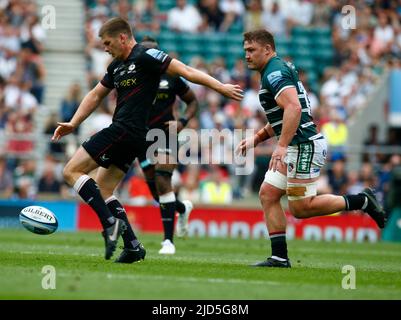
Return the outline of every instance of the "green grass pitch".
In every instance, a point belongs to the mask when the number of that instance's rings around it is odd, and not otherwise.
[[[0,234],[0,299],[145,299],[154,300],[175,299],[179,300],[210,299],[268,300],[273,299],[401,299],[401,244],[389,243],[369,244],[322,242],[311,242],[296,240],[289,241],[289,250],[293,265],[293,269],[250,268],[249,264],[263,260],[267,255],[270,244],[265,240],[201,238],[175,239],[177,253],[173,256],[159,256],[161,235],[140,234],[140,238],[147,250],[146,259],[139,263],[123,265],[104,260],[103,240],[99,233],[67,233],[59,232],[46,236],[35,235],[24,230],[1,229]],[[42,268],[47,265],[55,266],[56,274],[56,289],[42,289]],[[343,278],[349,275],[341,271],[344,265],[352,265],[355,269],[356,289],[342,289]],[[120,249],[118,249],[112,259],[118,256]]]

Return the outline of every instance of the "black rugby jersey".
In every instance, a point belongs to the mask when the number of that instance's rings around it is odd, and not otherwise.
[[[158,128],[165,129],[165,122],[175,120],[173,113],[173,106],[176,99],[176,95],[181,97],[189,90],[189,86],[179,77],[173,77],[166,74],[163,74],[160,79],[159,88],[157,93],[155,102],[151,108],[149,120],[149,128]]]
[[[150,109],[155,98],[159,86],[161,74],[165,72],[169,65],[172,59],[165,53],[159,50],[146,48],[140,44],[136,44],[128,57],[125,61],[114,59],[110,64],[104,77],[101,81],[102,85],[108,88],[115,88],[117,92],[117,99],[116,106],[113,117],[113,124],[117,126],[122,127],[132,134],[144,137],[148,129],[147,125],[149,117]]]

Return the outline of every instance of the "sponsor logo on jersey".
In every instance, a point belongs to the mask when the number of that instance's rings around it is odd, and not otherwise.
[[[122,69],[122,66],[120,66],[116,67],[113,71],[113,74],[115,74]]]
[[[288,61],[286,63],[288,67],[289,67],[294,70],[296,70],[294,64],[292,62]]]
[[[108,161],[109,160],[111,159],[105,154],[104,154],[100,156],[100,160],[104,162]]]
[[[169,98],[169,94],[168,93],[159,92],[156,96],[157,100],[165,100]]]
[[[153,48],[149,49],[145,52],[154,58],[162,62],[164,62],[167,57],[166,53],[165,53],[162,51]]]
[[[132,73],[136,73],[136,67],[134,63],[132,63],[128,66],[127,71],[128,74]]]
[[[129,87],[137,84],[137,79],[135,78],[128,78],[130,79],[125,79],[120,81],[119,86],[120,87]]]
[[[159,86],[160,89],[168,89],[169,85],[168,81],[166,80],[161,80]]]
[[[297,165],[297,172],[300,173],[310,173],[311,169],[311,164],[314,151],[314,146],[313,142],[306,142],[304,143],[300,143],[299,146],[299,151]]]
[[[270,83],[273,87],[276,87],[279,82],[282,78],[282,74],[280,70],[276,71],[275,71],[267,75],[267,78]]]

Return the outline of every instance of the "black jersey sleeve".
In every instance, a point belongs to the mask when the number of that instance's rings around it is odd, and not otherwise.
[[[114,73],[113,61],[107,68],[107,70],[103,78],[100,82],[102,85],[108,88],[112,89],[114,88],[113,71]]]
[[[143,55],[142,55],[141,59],[145,69],[149,70],[152,73],[161,74],[165,72],[169,65],[172,60],[172,58],[168,56],[165,52],[161,51],[160,50],[151,48],[152,49],[147,49]]]
[[[175,80],[174,86],[175,90],[175,94],[179,96],[180,97],[187,93],[188,89],[189,91],[189,87],[187,84],[181,77],[177,77]]]

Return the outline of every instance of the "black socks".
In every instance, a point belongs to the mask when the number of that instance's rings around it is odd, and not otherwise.
[[[184,213],[186,208],[185,209],[185,205],[182,202],[177,199],[175,203],[176,205],[176,210],[179,214],[183,214]]]
[[[273,232],[269,234],[271,242],[272,253],[272,257],[275,258],[287,259],[288,261],[288,256],[286,238],[286,233],[285,231],[281,231],[279,232]]]
[[[154,179],[147,179],[146,181],[150,190],[155,201],[159,203],[159,196],[157,195],[157,191],[155,181]],[[176,211],[181,214],[183,214],[185,211],[185,206],[182,202],[177,199],[176,200]]]
[[[368,203],[368,200],[366,196],[362,194],[358,194],[356,195],[345,195],[343,196],[345,200],[346,204],[346,206],[345,210],[349,211],[354,210],[363,210],[367,207]]]
[[[95,212],[98,216],[103,227],[105,229],[109,227],[115,223],[115,219],[106,204],[100,193],[98,186],[94,180],[87,175],[83,175],[74,183],[74,188],[81,197]]]
[[[176,200],[175,195],[172,191],[168,193],[163,195],[160,195],[159,200],[160,198],[160,208],[162,220],[164,231],[164,240],[169,239],[172,243],[173,241],[174,229],[174,225],[176,205]]]
[[[123,206],[118,200],[116,197],[112,196],[106,200],[106,202],[107,206],[113,215],[113,216],[122,220],[126,223],[127,228],[126,230],[122,235],[123,240],[124,244],[124,248],[135,248],[140,242],[138,241],[136,236],[130,224],[125,210]]]

